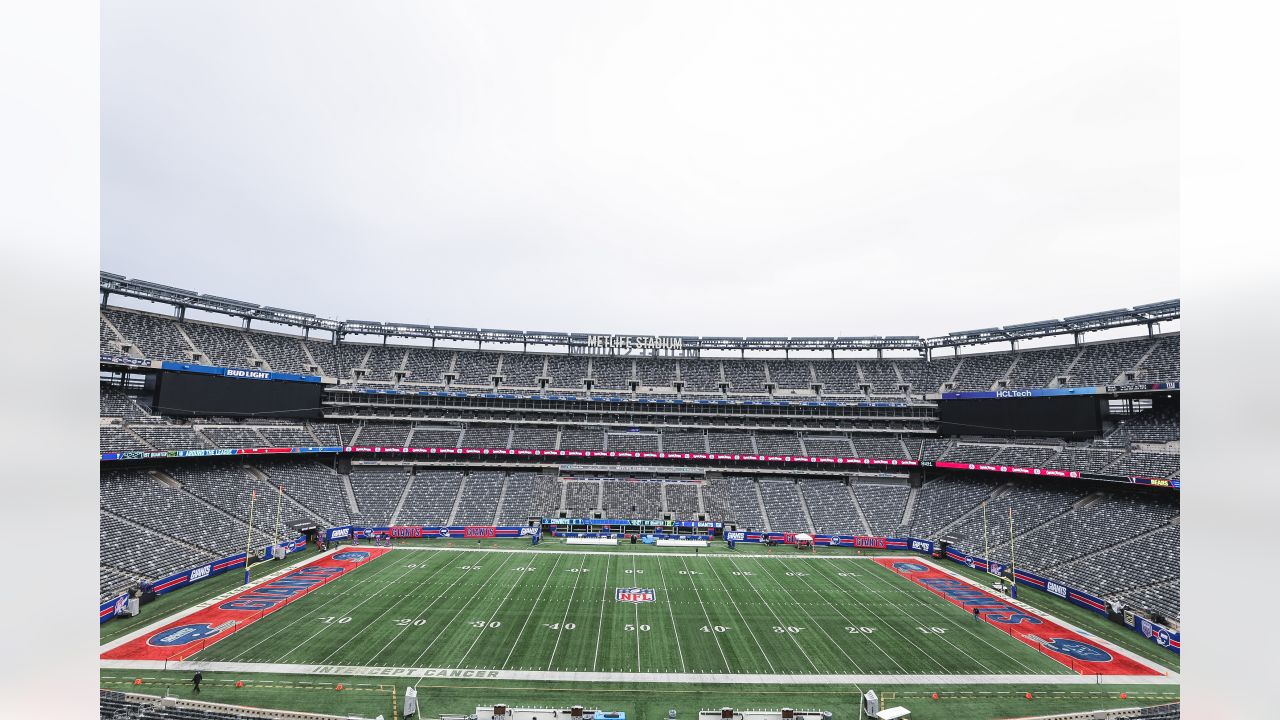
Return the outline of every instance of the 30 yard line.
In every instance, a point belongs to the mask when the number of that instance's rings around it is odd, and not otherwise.
[[[511,648],[507,656],[501,666],[505,669],[517,647],[518,649],[520,640],[541,599],[550,580],[554,575],[560,561],[563,556],[557,555],[556,561],[543,584],[533,604],[529,609],[524,621],[515,639],[511,644]]]
[[[481,632],[477,633],[475,638],[462,657],[458,660],[456,664],[461,667],[466,667],[465,661],[480,639],[484,637],[484,633],[495,620],[504,607],[506,602],[519,584],[524,580],[523,573],[521,573],[521,577],[514,582],[509,584],[507,592],[494,609]]]
[[[851,626],[855,626],[859,624],[845,615],[838,606],[830,602],[826,595],[820,592],[801,575],[800,580],[816,595],[822,598],[825,603],[832,608],[841,619],[845,622],[849,622]],[[873,635],[864,635],[870,640],[871,644],[878,650],[895,666],[900,670],[906,673],[906,669],[895,659],[893,655],[884,649],[879,643],[875,641]]]
[[[754,582],[748,581],[747,584],[760,600],[763,605],[785,631],[787,623],[783,622],[774,610],[772,603],[766,601],[754,584]],[[794,634],[783,632],[796,647],[802,658],[809,663],[814,672],[818,672],[818,668],[813,662],[809,655],[799,643]],[[736,562],[731,560],[732,566],[742,572]]]
[[[807,610],[802,602],[797,601],[796,604],[809,620],[815,629],[821,632],[849,662],[857,673],[861,674],[862,670],[849,654],[845,651],[842,645],[833,638],[822,626],[821,622],[812,616]],[[789,594],[787,589],[767,567],[763,561],[757,561],[763,574],[769,577],[784,595]],[[803,582],[804,575],[796,575]]]
[[[468,577],[469,571],[460,572],[443,591],[435,593],[433,598],[412,620],[420,619],[442,599],[448,597],[448,592],[464,578]],[[383,652],[400,638],[414,624],[410,622],[399,630],[386,644],[371,656],[370,663],[374,660]],[[445,565],[440,567],[437,572],[443,571],[449,566]],[[489,579],[496,576],[496,570]]]
[[[411,664],[415,666],[419,664],[419,662],[441,637],[444,637],[444,633],[440,631],[415,659]],[[497,569],[484,579],[483,584],[488,584],[501,571],[514,556],[514,554],[504,559]],[[452,626],[459,616],[470,607],[465,601],[459,609],[443,626]],[[470,571],[464,571],[464,574]]]

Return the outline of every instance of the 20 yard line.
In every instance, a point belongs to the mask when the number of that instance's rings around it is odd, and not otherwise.
[[[876,579],[892,591],[901,593],[913,599],[918,604],[926,608],[945,620],[956,622],[953,617],[946,616],[938,607],[937,596],[932,593],[924,594],[928,592],[912,584],[908,591],[901,590],[893,585],[887,577],[880,576]],[[963,629],[964,633],[978,640],[1027,671],[1032,672],[1032,668],[995,645],[977,632],[971,630],[967,622],[957,622],[958,626]],[[899,577],[886,569],[894,578]],[[950,603],[946,603],[950,607],[957,607]],[[911,616],[913,620],[918,620],[915,616]]]
[[[444,633],[440,631],[415,659],[411,665],[416,666],[419,662],[441,637],[444,637]],[[452,626],[457,619],[462,613],[470,608],[469,604],[464,602],[457,612],[444,624],[445,627]],[[483,580],[483,584],[487,585],[510,561],[512,557],[507,557],[496,570]],[[470,571],[464,571],[463,574],[465,574]]]

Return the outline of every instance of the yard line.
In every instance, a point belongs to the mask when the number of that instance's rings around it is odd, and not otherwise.
[[[855,627],[860,624],[843,613],[838,606],[833,603],[822,593],[806,580],[801,577],[802,582],[817,595],[822,598],[825,603],[834,609],[843,621],[848,622]],[[868,635],[872,645],[883,654],[885,655],[888,660],[900,670],[906,670],[895,658],[895,657],[874,640],[874,636]]]
[[[231,656],[227,661],[234,661],[285,631],[291,628],[298,623],[313,617],[305,613],[287,623],[281,625],[265,636],[243,650]],[[314,611],[322,611],[332,604],[344,599],[347,595],[343,592],[335,592],[332,597],[324,600]],[[369,579],[375,578],[390,572],[396,565],[389,563],[377,570]],[[325,593],[326,588],[322,586],[304,597],[318,598]],[[287,603],[280,610],[287,610],[293,603]],[[432,558],[428,555],[427,562]],[[385,559],[390,555],[383,555]],[[403,577],[407,572],[398,577]]]
[[[328,629],[332,625],[323,625],[319,630],[308,637],[302,642],[279,657],[282,661],[301,648],[313,639]],[[371,600],[379,596],[380,593],[371,593],[357,603],[341,613],[344,616],[348,615]],[[395,579],[398,581],[415,570],[421,568],[410,568]]]
[[[567,621],[573,599],[576,592],[576,587],[583,573],[581,564],[579,564],[579,571],[575,574],[575,578],[570,597],[565,607],[565,612],[560,624],[560,628],[557,632],[555,643],[548,663],[547,670],[551,670],[555,655],[558,649],[559,643],[564,631],[564,625]]]
[[[508,655],[501,665],[505,668],[516,648],[519,647],[519,641],[529,621],[533,616],[535,610],[550,580],[554,575],[560,561],[561,557],[558,556],[552,568],[542,586],[536,598],[534,603],[529,609],[524,622],[516,638],[512,643]]]
[[[665,573],[663,569],[663,565],[660,555],[657,563],[659,567],[661,577],[665,596],[664,601],[668,608],[672,623],[673,636],[675,639],[681,663],[681,668],[682,672],[687,672],[687,666],[682,652],[678,628],[674,616],[672,605],[670,592],[665,581]],[[640,631],[637,626],[637,633]]]
[[[412,620],[420,619],[438,602],[447,596],[447,591],[453,588],[456,584],[469,575],[469,572],[460,572],[450,584],[441,592],[435,594],[431,602],[426,605]],[[370,663],[401,637],[412,625],[412,623],[405,626],[390,639],[384,646],[374,653],[370,659]],[[436,573],[442,571],[448,567],[447,563],[436,570]],[[496,576],[496,572],[491,577]]]
[[[611,556],[607,556],[606,569],[604,576],[605,580],[602,592],[602,601],[600,605],[600,613],[595,651],[593,659],[592,672],[596,671],[598,660],[600,644],[600,639],[602,635],[603,619],[604,612],[607,602],[607,591],[609,587],[609,583],[608,574],[611,563]]]
[[[773,609],[772,604],[767,601],[759,591],[751,580],[746,583],[760,600],[761,604],[765,607],[784,630],[787,623],[783,622]],[[789,633],[783,633],[793,642],[801,656],[809,663],[814,671],[819,672],[817,667],[793,634]],[[742,572],[735,561],[732,566]]]
[[[416,665],[445,633],[439,632],[432,640],[413,661],[412,665]],[[482,581],[486,584],[494,578],[506,565],[512,559],[509,557],[502,562],[498,568]],[[453,623],[461,613],[469,609],[468,605],[464,603],[445,625],[452,625]]]
[[[797,601],[797,605],[817,630],[823,634],[852,665],[855,672],[862,673],[861,669],[856,662],[844,649],[842,645],[829,635],[817,620],[808,612],[803,603]],[[788,589],[784,586],[770,570],[766,569],[765,565],[761,560],[760,565],[763,573],[768,576],[783,593],[789,595]],[[801,575],[799,579],[812,589]],[[824,602],[834,608],[835,607],[823,597]],[[843,614],[839,616],[844,620]],[[782,558],[777,558],[784,562]]]
[[[707,619],[707,626],[714,625],[712,618],[707,611],[707,603],[703,603],[703,593],[698,592],[698,582],[692,578],[692,574],[689,574],[689,581],[694,587],[694,597],[698,598],[698,603],[703,611],[703,618]],[[724,648],[715,633],[712,633],[712,639],[716,642],[716,646],[721,653],[721,658],[724,662],[724,670],[731,670],[732,668],[728,662],[728,656],[724,654]],[[684,556],[680,558],[680,564],[685,566],[685,572],[689,571],[689,562],[685,562]]]
[[[639,630],[639,603],[633,603],[635,614],[635,628],[637,659],[637,672],[642,672],[641,666],[640,637],[641,633]],[[636,571],[635,556],[632,556],[632,576],[630,585],[636,588]]]
[[[963,649],[953,643],[944,635],[936,635],[944,642],[972,661],[978,666],[991,673],[993,671],[989,666],[975,658]],[[906,640],[910,644],[919,650],[922,654],[931,658],[933,657],[908,637],[908,635],[894,626],[894,631]],[[862,581],[857,576],[852,580],[865,590],[875,593],[876,591],[868,589]],[[899,606],[912,621],[921,622],[913,614],[906,610],[906,606]],[[874,615],[878,618],[881,617],[859,600],[858,602],[866,608]],[[830,576],[826,576],[833,584],[840,585],[838,581]],[[943,672],[949,672],[945,667]],[[851,595],[856,599],[857,595]]]
[[[428,581],[444,570],[447,564],[442,564],[416,584],[412,591],[406,592],[371,621],[362,628],[353,634],[320,662],[324,663],[328,663],[330,658],[366,631],[374,626],[374,623],[404,601],[413,598],[415,592],[421,588]],[[376,652],[371,659],[378,657]],[[398,632],[396,637],[400,637]],[[399,632],[403,633],[404,629]],[[450,589],[453,585],[449,585]]]
[[[716,572],[713,569],[710,574],[715,576],[724,591],[725,596],[739,616],[759,651],[759,656],[763,658],[768,666],[771,673],[776,672],[769,657],[769,653],[765,650],[754,633],[750,623],[745,620],[745,618],[724,581],[722,577]]]
[[[888,578],[873,572],[870,577],[883,578],[878,580],[891,590],[896,590],[916,600],[918,604],[928,609],[944,619],[953,620],[939,609],[937,596],[913,584],[907,590],[899,590],[890,583]],[[981,642],[1015,663],[1020,667],[1029,671],[1034,670],[1029,666],[1001,649],[978,632],[971,629],[969,623],[957,622],[957,624],[965,633]],[[899,577],[886,569],[884,570],[892,577]],[[949,607],[958,607],[950,603],[945,603]],[[968,612],[964,613],[968,621]],[[983,622],[984,627],[990,624]],[[958,608],[963,612],[963,608]]]
[[[496,607],[486,623],[485,630],[494,621],[506,602],[519,584],[524,578],[522,572],[520,579],[512,583],[508,584],[508,590]],[[461,667],[465,667],[465,661],[475,646],[484,636],[484,632],[477,633],[476,637],[462,657],[456,664]]]

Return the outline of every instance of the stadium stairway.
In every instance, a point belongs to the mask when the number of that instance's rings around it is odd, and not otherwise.
[[[416,475],[412,473],[406,476],[408,478],[404,489],[391,516],[389,523],[391,525],[396,525],[398,520],[399,515],[402,510],[406,500],[414,485]],[[456,504],[453,511],[456,512]]]
[[[350,475],[342,472],[339,476],[347,502],[349,514],[353,519],[360,515],[360,510],[356,501],[353,489],[350,482]]]
[[[870,527],[864,512],[853,490],[852,484],[846,486],[851,502],[862,528],[862,533],[869,536],[873,534],[870,529]]]
[[[759,482],[755,481],[752,485],[757,501],[761,518],[766,532],[772,531],[770,524],[766,506],[760,491]]]
[[[463,473],[461,479],[448,519],[445,524],[449,527],[453,525],[463,498],[468,478],[467,474]]]
[[[807,527],[807,532],[811,534],[816,532],[814,524],[808,508],[803,492],[798,492],[796,493]],[[753,437],[753,447],[754,445],[754,435]]]
[[[904,506],[904,511],[899,526],[905,528],[910,526],[914,513],[917,498],[920,491],[920,487],[912,487],[909,492],[907,500]]]

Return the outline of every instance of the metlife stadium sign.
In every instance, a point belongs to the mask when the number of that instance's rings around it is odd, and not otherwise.
[[[610,350],[631,351],[666,350],[677,351],[683,349],[683,339],[678,337],[601,335],[588,335],[586,347],[593,350]]]

